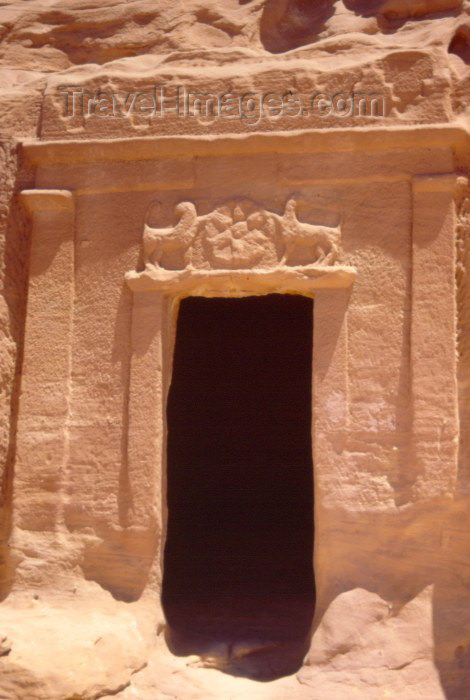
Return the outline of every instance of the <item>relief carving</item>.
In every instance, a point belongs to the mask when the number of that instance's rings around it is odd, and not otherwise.
[[[299,222],[296,215],[296,199],[289,199],[286,205],[284,214],[282,218],[282,227],[285,250],[284,256],[282,260],[283,264],[288,264],[299,247],[310,247],[313,261],[317,264],[324,264],[329,265],[334,263],[338,255],[341,232],[339,226],[335,228]]]
[[[201,233],[208,260],[213,268],[230,269],[237,269],[250,268],[259,264],[268,251],[274,253],[276,226],[274,215],[258,208],[249,201],[244,201],[237,203],[230,203],[215,210],[213,214],[209,215],[202,225]]]
[[[297,219],[295,198],[289,198],[282,216],[265,210],[248,200],[228,202],[206,215],[198,216],[195,206],[190,202],[179,203],[175,208],[176,224],[167,228],[154,228],[146,224],[144,228],[143,241],[144,260],[147,270],[150,266],[162,269],[218,269],[232,270],[251,269],[255,267],[267,268],[297,265],[299,254],[303,253],[302,264],[331,265],[336,261],[341,234],[340,229],[301,222]],[[167,257],[175,253],[181,257]]]
[[[181,202],[175,208],[175,216],[178,222],[172,227],[159,229],[150,227],[145,223],[143,238],[143,247],[144,257],[146,264],[160,266],[161,260],[165,252],[170,252],[180,250],[183,252],[183,259],[186,267],[191,263],[190,248],[196,234],[198,220],[196,208],[191,202]]]
[[[145,291],[211,293],[215,291],[245,293],[249,290],[312,292],[319,288],[346,287],[352,285],[356,274],[355,268],[337,264],[341,238],[341,228],[317,225],[300,221],[297,214],[297,199],[293,196],[288,199],[282,215],[265,209],[248,199],[228,201],[207,214],[199,215],[193,202],[183,201],[175,207],[175,224],[159,229],[153,226],[156,201],[149,207],[143,235],[143,256],[145,269],[141,271],[129,271],[126,275],[128,285],[135,291]]]

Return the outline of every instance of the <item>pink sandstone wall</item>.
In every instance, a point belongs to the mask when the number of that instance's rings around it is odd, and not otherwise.
[[[381,698],[464,698],[470,684],[469,509],[469,321],[467,188],[470,4],[456,1],[322,2],[316,6],[290,1],[208,3],[62,3],[60,7],[33,0],[0,6],[2,85],[0,239],[2,288],[0,362],[0,479],[0,689],[11,698],[129,697],[164,697]],[[126,272],[142,269],[142,233],[148,205],[157,198],[162,204],[156,226],[170,226],[175,204],[190,199],[203,216],[225,200],[248,197],[279,216],[292,193],[300,196],[299,219],[343,228],[340,264],[357,268],[353,288],[316,291],[314,394],[314,445],[316,492],[315,570],[319,596],[310,651],[298,676],[262,685],[191,666],[167,653],[160,631],[161,550],[165,524],[162,407],[168,380],[167,308],[158,301],[150,309],[125,282]],[[385,95],[388,110],[382,120],[263,121],[258,128],[221,120],[209,126],[184,120],[66,119],[55,87],[65,83],[122,92],[186,83],[196,90],[242,90],[351,91],[356,86]]]

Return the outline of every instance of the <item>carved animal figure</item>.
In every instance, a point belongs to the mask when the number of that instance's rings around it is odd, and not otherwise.
[[[287,264],[299,246],[309,246],[315,258],[314,262],[322,264],[332,264],[337,258],[341,234],[340,227],[335,228],[299,222],[296,215],[296,199],[290,199],[286,204],[285,210],[281,220],[285,250],[283,258],[281,262]]]
[[[185,267],[189,265],[191,261],[191,251],[190,247],[196,235],[198,223],[198,218],[195,206],[190,202],[181,202],[175,208],[175,215],[177,222],[174,226],[167,228],[153,228],[145,224],[143,238],[143,251],[145,264],[149,264],[161,267],[160,263],[164,253],[182,250]]]

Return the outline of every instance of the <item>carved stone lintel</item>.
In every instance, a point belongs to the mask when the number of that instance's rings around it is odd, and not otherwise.
[[[230,201],[206,215],[198,215],[194,203],[181,201],[175,208],[175,224],[167,228],[155,228],[145,223],[143,238],[144,271],[137,273],[128,273],[128,281],[141,277],[154,287],[158,284],[162,287],[180,282],[183,271],[193,274],[197,271],[295,270],[310,268],[321,269],[334,266],[338,255],[341,232],[339,227],[335,228],[300,222],[296,215],[296,199],[291,197],[287,202],[282,216],[264,209],[249,200]]]
[[[126,276],[127,285],[134,291],[158,291],[162,293],[210,294],[218,291],[237,295],[275,292],[282,293],[296,293],[313,294],[315,290],[333,288],[342,288],[351,286],[356,276],[355,268],[347,266],[337,266],[333,267],[321,266],[291,267],[286,266],[275,269],[253,269],[229,271],[209,270],[190,270],[175,271],[148,269],[142,273],[128,272]]]

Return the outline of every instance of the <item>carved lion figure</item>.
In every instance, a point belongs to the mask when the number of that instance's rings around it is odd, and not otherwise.
[[[189,202],[181,202],[176,206],[174,211],[177,221],[175,225],[167,228],[152,228],[146,224],[144,228],[143,243],[144,263],[154,265],[160,267],[161,258],[165,252],[182,251],[185,266],[189,266],[191,254],[190,247],[195,237],[197,231],[198,219],[196,209],[193,203]]]
[[[309,246],[312,250],[315,257],[315,262],[328,265],[333,264],[337,257],[338,253],[341,234],[340,227],[330,227],[299,222],[296,215],[296,200],[291,197],[286,204],[285,210],[282,219],[282,227],[285,250],[281,263],[287,264],[294,253],[299,246]]]

